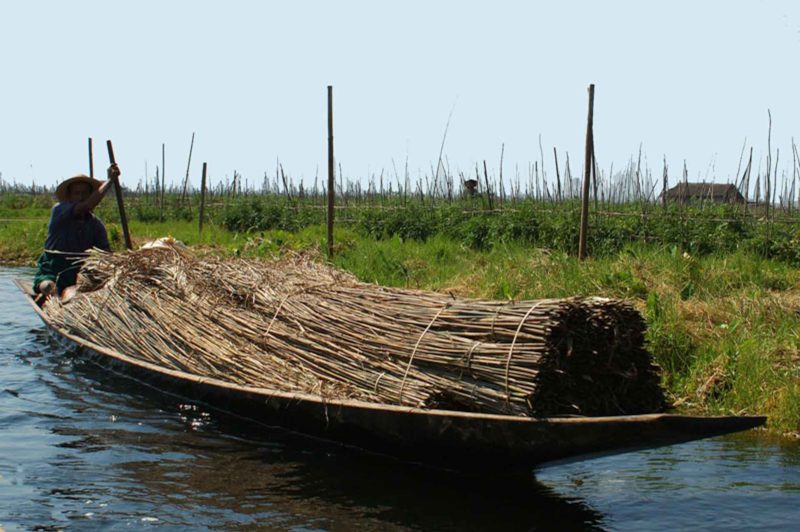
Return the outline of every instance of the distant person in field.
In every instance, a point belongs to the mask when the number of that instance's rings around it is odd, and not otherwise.
[[[113,164],[108,168],[106,181],[100,181],[82,174],[72,177],[59,184],[55,193],[58,203],[52,208],[44,250],[37,263],[37,270],[33,283],[34,292],[45,298],[55,294],[61,295],[65,288],[76,284],[80,266],[78,262],[90,248],[98,248],[109,252],[110,248],[105,226],[92,212],[105,196],[114,179],[119,177],[121,173],[117,165]]]

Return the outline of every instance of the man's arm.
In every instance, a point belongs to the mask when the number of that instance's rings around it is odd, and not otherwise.
[[[96,190],[85,200],[75,205],[73,212],[74,216],[79,217],[90,211],[96,207],[104,197],[115,178],[118,178],[121,173],[117,165],[113,163],[108,169],[107,173],[108,179],[102,183],[100,187]]]

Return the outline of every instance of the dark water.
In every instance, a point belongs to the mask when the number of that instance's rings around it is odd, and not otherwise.
[[[28,270],[0,268],[0,530],[190,529],[275,530],[656,530],[739,529],[798,530],[800,518],[800,444],[751,433],[537,470],[526,480],[477,479],[421,468],[325,444],[265,427],[253,427],[203,410],[104,370],[54,344],[11,282],[11,277],[29,274]]]

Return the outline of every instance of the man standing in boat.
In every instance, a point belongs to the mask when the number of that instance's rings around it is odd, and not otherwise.
[[[90,248],[98,248],[109,252],[110,248],[105,226],[92,212],[105,196],[112,183],[121,173],[117,165],[112,163],[107,172],[108,181],[100,181],[85,175],[77,175],[66,180],[58,185],[55,194],[59,202],[52,208],[44,250],[37,263],[37,270],[33,283],[34,291],[45,298],[56,293],[61,294],[65,288],[75,284],[80,266],[78,261]]]

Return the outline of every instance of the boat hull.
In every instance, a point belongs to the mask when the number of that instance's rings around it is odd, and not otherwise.
[[[668,445],[750,429],[764,424],[767,418],[759,416],[731,416],[707,417],[655,414],[629,416],[552,418],[545,419],[404,407],[347,400],[330,400],[317,396],[244,386],[156,366],[108,349],[73,335],[52,323],[32,299],[24,282],[16,281],[32,307],[55,337],[81,350],[84,356],[112,371],[145,383],[163,392],[170,393],[238,417],[406,460],[465,471],[501,474],[528,474],[533,466],[550,461],[579,460],[594,456],[620,453]]]

